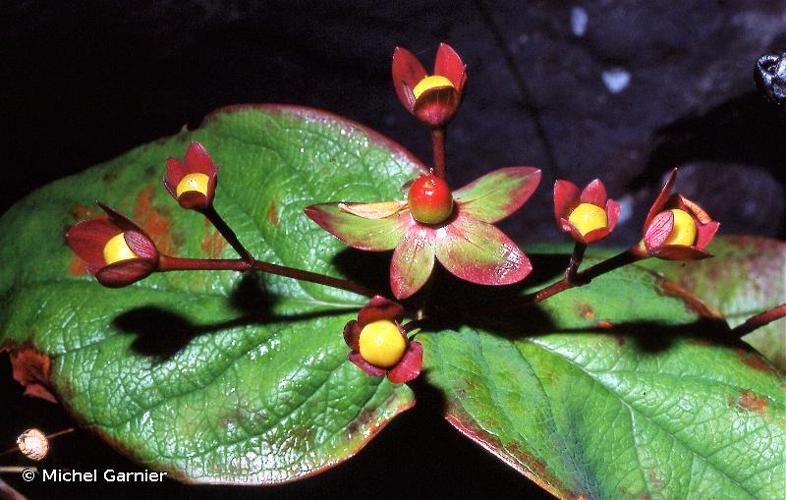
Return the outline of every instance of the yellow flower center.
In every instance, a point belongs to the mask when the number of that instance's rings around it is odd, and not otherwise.
[[[105,245],[103,251],[103,255],[107,265],[126,260],[137,259],[138,257],[129,247],[125,239],[124,233],[120,233],[109,239]]]
[[[200,173],[192,173],[183,177],[176,187],[176,194],[178,198],[185,192],[195,191],[207,196],[208,188],[209,178],[206,174]]]
[[[360,353],[364,360],[371,364],[381,368],[389,368],[397,364],[403,356],[406,349],[406,340],[397,327],[392,321],[386,320],[380,320],[368,324],[362,329],[359,339],[359,347]]]
[[[695,219],[687,212],[680,209],[670,209],[674,217],[673,228],[669,236],[663,245],[680,245],[689,246],[694,244],[697,233]]]
[[[432,75],[424,78],[417,84],[413,90],[413,93],[416,100],[425,92],[434,88],[445,87],[455,88],[452,82],[446,77],[439,75]]]
[[[571,225],[573,225],[579,232],[583,236],[595,230],[607,227],[608,223],[606,211],[602,208],[596,205],[589,203],[581,203],[572,211],[568,219]]]

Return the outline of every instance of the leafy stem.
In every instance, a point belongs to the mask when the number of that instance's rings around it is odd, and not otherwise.
[[[587,284],[593,279],[601,275],[642,259],[646,257],[639,250],[637,245],[610,258],[600,262],[592,266],[581,272],[570,271],[575,267],[577,269],[583,255],[584,250],[578,250],[578,243],[571,258],[571,263],[566,272],[566,276],[562,279],[532,294],[527,298],[535,303],[541,302],[557,294],[574,287]]]
[[[748,319],[743,323],[732,330],[735,335],[741,337],[780,318],[786,317],[786,302],[773,308],[758,314]]]
[[[584,243],[576,242],[571,257],[569,265],[565,273],[565,280],[571,283],[575,283],[576,282],[578,270],[582,262],[587,245]]]
[[[255,258],[253,256],[238,239],[235,233],[224,220],[215,209],[211,203],[209,206],[200,212],[202,213],[241,257],[245,261],[249,263],[255,262]]]

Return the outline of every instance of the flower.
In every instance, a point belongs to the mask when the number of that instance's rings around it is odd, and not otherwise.
[[[394,250],[390,267],[391,288],[396,298],[405,299],[417,292],[426,283],[432,272],[436,259],[452,274],[469,282],[486,285],[503,285],[515,283],[525,278],[532,269],[529,259],[516,244],[492,224],[511,214],[523,205],[535,190],[541,178],[540,170],[529,167],[507,167],[485,175],[453,193],[449,199],[443,192],[442,180],[431,176],[424,176],[414,182],[410,188],[410,200],[375,203],[324,203],[307,207],[305,213],[324,229],[352,248],[369,251],[381,251]],[[442,212],[433,219],[423,218],[416,205],[425,199],[432,201],[437,205],[451,199],[452,207],[445,220],[438,220],[446,214]],[[418,193],[413,197],[412,189],[427,189],[436,188],[437,199]]]
[[[182,207],[187,209],[204,210],[211,206],[216,188],[218,166],[212,161],[208,152],[203,145],[198,142],[194,141],[189,146],[185,154],[183,162],[173,157],[168,158],[166,162],[166,174],[163,180],[165,187],[170,194]]]
[[[704,250],[719,229],[719,223],[711,218],[709,214],[697,204],[678,193],[670,194],[678,171],[675,167],[670,174],[668,179],[649,211],[643,229],[643,239],[639,246],[647,255],[669,260],[697,260],[712,256]]]
[[[405,314],[402,306],[381,296],[375,296],[359,311],[357,320],[350,320],[344,327],[344,338],[351,351],[347,358],[366,373],[373,376],[387,376],[389,380],[395,383],[406,383],[417,377],[421,371],[423,350],[420,343],[408,339],[406,332],[399,323]]]
[[[618,220],[620,208],[617,202],[608,198],[604,184],[598,179],[594,179],[580,193],[577,186],[571,182],[564,180],[557,180],[554,187],[554,207],[557,224],[576,241],[586,245],[594,243],[608,236],[614,229]]]
[[[423,123],[433,128],[442,127],[452,120],[461,102],[463,89],[467,78],[465,65],[456,52],[447,44],[441,43],[437,52],[433,75],[428,75],[422,65],[412,53],[404,48],[398,47],[394,50],[392,65],[392,78],[398,98],[406,109]]]
[[[123,287],[142,279],[157,269],[159,258],[159,253],[150,237],[140,228],[130,220],[104,204],[98,203],[107,215],[98,216],[79,222],[66,232],[66,241],[76,255],[86,262],[88,271],[95,276],[102,285],[112,288]]]

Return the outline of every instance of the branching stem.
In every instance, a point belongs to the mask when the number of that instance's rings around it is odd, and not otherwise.
[[[372,297],[377,294],[364,286],[351,281],[303,270],[257,260],[252,257],[250,262],[243,259],[200,259],[184,258],[165,255],[161,255],[159,259],[158,272],[180,271],[211,270],[228,270],[240,272],[258,271],[323,285],[352,292],[361,295]]]

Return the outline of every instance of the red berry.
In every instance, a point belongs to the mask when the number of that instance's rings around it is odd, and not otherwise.
[[[408,198],[408,202],[410,210],[414,218],[419,222],[426,224],[438,224],[443,222],[450,217],[453,211],[453,199],[452,194],[447,184],[443,179],[432,174],[422,176],[415,180],[410,188]]]

